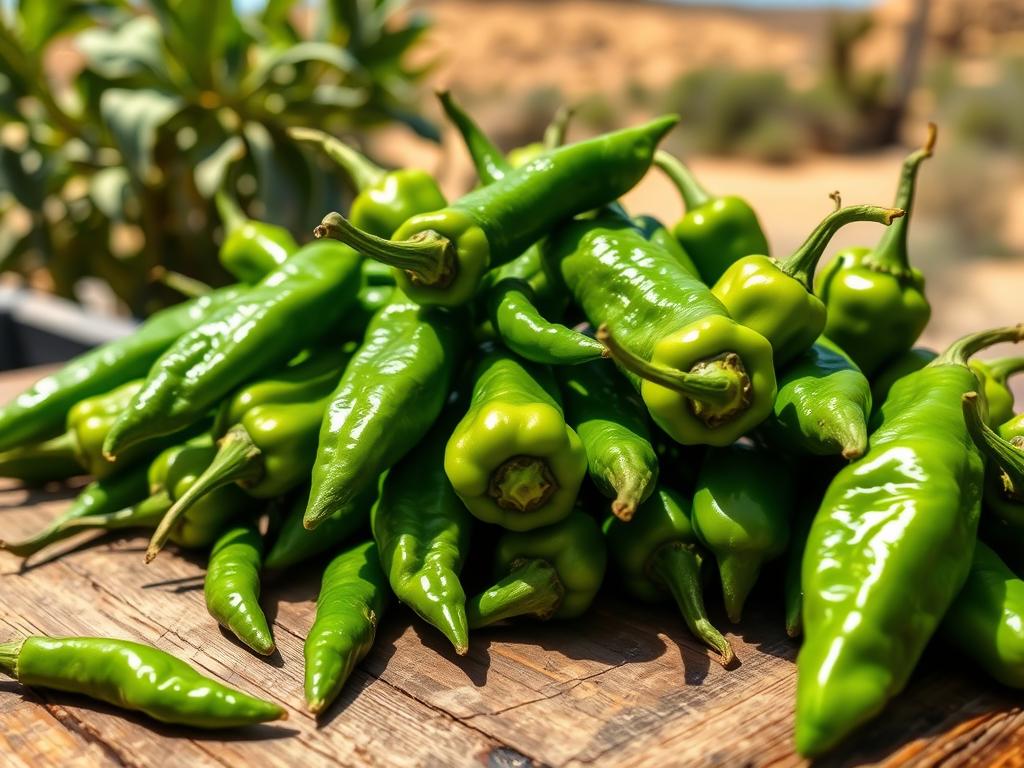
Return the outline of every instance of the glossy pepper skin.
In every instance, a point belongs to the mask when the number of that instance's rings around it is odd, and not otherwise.
[[[843,250],[817,276],[814,289],[829,310],[824,333],[848,353],[869,379],[887,362],[911,348],[928,322],[931,310],[924,292],[924,276],[908,261],[907,240],[917,173],[921,162],[931,156],[935,138],[935,125],[929,125],[929,138],[924,147],[908,156],[903,164],[894,206],[908,212],[885,232],[876,248],[856,247]]]
[[[658,478],[659,466],[642,400],[625,379],[607,362],[600,361],[581,366],[557,369],[568,422],[580,437],[587,459],[589,476],[601,493],[612,500],[612,514],[628,522],[639,507],[654,491]]]
[[[250,219],[243,212],[236,201],[224,190],[219,190],[215,196],[215,204],[225,230],[224,237],[218,252],[218,259],[223,267],[239,282],[252,285],[257,283],[280,266],[300,248],[291,233],[283,227]]]
[[[328,214],[313,234],[340,238],[366,255],[396,267],[399,287],[412,299],[422,304],[462,305],[471,300],[485,271],[514,259],[559,222],[611,202],[634,186],[648,170],[656,145],[678,120],[673,116],[553,150],[487,186],[476,189],[444,208],[412,217],[395,232],[392,241],[381,241],[354,227],[338,213]]]
[[[452,644],[457,654],[464,656],[468,649],[468,629],[465,608],[466,597],[459,576],[468,551],[472,518],[452,488],[443,468],[444,448],[454,422],[453,418],[443,416],[414,451],[404,457],[385,477],[379,499],[373,508],[371,520],[372,531],[380,553],[381,562],[395,596],[427,622],[441,631]]]
[[[378,312],[333,394],[321,426],[309,500],[303,524],[311,530],[336,511],[344,507],[421,440],[441,412],[466,341],[461,316],[441,308],[421,307],[398,293],[394,302]]]
[[[259,601],[261,560],[263,552],[263,541],[256,527],[250,524],[234,526],[221,535],[212,548],[204,581],[204,598],[210,615],[256,653],[266,656],[274,652],[275,644]]]
[[[27,686],[46,688],[80,694],[126,709],[139,711],[159,721],[207,729],[234,727],[287,718],[285,710],[275,703],[253,697],[202,675],[186,663],[163,651],[147,645],[111,638],[33,636],[0,645],[0,671]]]
[[[336,698],[355,666],[371,649],[375,638],[377,626],[387,601],[387,581],[381,566],[376,544],[369,540],[335,557],[325,569],[317,602],[316,617],[304,644],[305,674],[305,696],[308,709],[315,714],[321,714]]]
[[[467,613],[470,629],[476,629],[519,616],[528,616],[543,620],[577,618],[589,608],[602,583],[607,563],[607,551],[601,531],[592,517],[576,510],[567,517],[552,525],[526,532],[506,531],[500,536],[494,558],[497,583],[467,601]]]
[[[790,516],[795,505],[796,493],[791,468],[775,453],[737,444],[728,448],[710,449],[706,454],[698,475],[693,502],[692,522],[698,538],[714,556],[718,565],[727,615],[732,622],[740,621],[744,604],[759,575],[763,564],[783,554],[790,539]]]
[[[703,188],[686,166],[667,152],[658,151],[653,162],[666,174],[681,193],[686,209],[684,216],[673,228],[673,234],[699,271],[700,276],[707,285],[713,285],[733,263],[750,254],[769,254],[768,243],[756,214],[745,200],[736,196],[713,196]]]
[[[445,450],[444,469],[455,491],[475,518],[515,531],[526,531],[557,522],[570,514],[586,469],[586,456],[579,437],[565,422],[557,385],[549,369],[530,365],[500,351],[492,351],[480,360],[475,369],[472,393],[467,411],[452,433]]]
[[[644,239],[628,220],[613,214],[565,225],[547,240],[543,249],[547,273],[564,284],[594,326],[606,325],[613,338],[598,338],[612,347],[612,356],[641,395],[652,418],[672,439],[684,444],[728,445],[755,427],[770,413],[776,390],[771,345],[762,336],[730,319],[723,304],[701,283],[684,270],[673,256]]]
[[[131,380],[145,375],[152,365],[177,339],[221,310],[243,294],[237,287],[229,287],[156,313],[131,335],[108,343],[74,358],[60,370],[39,380],[0,410],[0,451],[55,436],[63,429],[68,412],[81,399],[105,393]]]
[[[872,401],[875,409],[879,408],[886,399],[891,388],[897,380],[924,367],[938,356],[938,352],[924,347],[914,347],[887,362],[871,376],[872,394]]]
[[[1024,370],[1024,355],[990,360],[972,360],[970,366],[980,382],[988,410],[987,424],[997,427],[1013,417],[1014,395],[1008,384],[1008,378]]]
[[[707,556],[694,531],[691,520],[691,501],[673,490],[660,485],[652,496],[641,506],[633,520],[627,523],[611,515],[604,522],[603,529],[610,556],[617,569],[622,583],[632,596],[646,602],[661,602],[672,596],[691,632],[717,654],[722,664],[727,665],[733,660],[734,654],[731,645],[711,623],[705,610],[701,574],[702,565]]]
[[[76,445],[72,435],[65,433],[38,443],[29,443],[0,453],[0,477],[17,479],[29,485],[43,484],[47,482],[63,480],[86,473],[85,469],[77,458]]]
[[[343,171],[357,193],[351,205],[349,217],[354,226],[377,237],[388,238],[407,220],[415,215],[443,208],[447,202],[435,179],[424,170],[411,168],[388,171],[335,137],[320,130],[296,127],[289,130],[291,137],[316,145]]]
[[[820,337],[813,346],[788,364],[778,375],[778,391],[773,408],[773,415],[763,424],[763,431],[770,442],[792,453],[823,455],[841,455],[848,460],[858,458],[867,450],[868,438],[867,426],[872,406],[871,388],[869,382],[845,353],[825,337]]]
[[[114,456],[134,443],[177,430],[196,421],[239,384],[277,366],[284,365],[297,349],[314,342],[327,332],[353,304],[359,287],[359,254],[333,243],[314,243],[301,248],[288,261],[234,301],[224,305],[200,325],[179,338],[153,366],[144,385],[114,425],[104,444],[104,453]]]
[[[831,239],[840,228],[851,222],[868,221],[889,225],[904,214],[900,209],[890,209],[873,206],[849,206],[835,211],[825,218],[797,251],[783,261],[776,261],[765,255],[748,255],[734,262],[713,285],[712,292],[723,304],[733,319],[758,332],[771,343],[776,365],[783,365],[811,347],[826,328],[826,310],[824,302],[812,293],[811,280],[818,262]]]
[[[796,718],[796,750],[810,758],[829,750],[860,725],[879,713],[887,701],[904,687],[922,651],[968,576],[982,498],[983,461],[968,432],[959,399],[978,386],[966,363],[971,355],[994,343],[1018,340],[1024,335],[1024,326],[976,333],[959,340],[926,367],[897,381],[881,409],[868,454],[841,470],[829,486],[810,532],[803,563],[805,641],[799,655]],[[908,601],[906,588],[914,584],[915,600]]]
[[[678,239],[672,233],[661,221],[650,215],[642,215],[631,218],[632,223],[643,235],[648,241],[666,251],[675,257],[680,266],[692,276],[698,279],[702,279],[697,267]]]

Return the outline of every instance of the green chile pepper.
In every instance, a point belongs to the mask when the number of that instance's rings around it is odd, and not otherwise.
[[[253,697],[202,675],[186,663],[167,653],[148,645],[110,638],[69,637],[63,638],[33,636],[0,645],[0,671],[27,686],[47,688],[84,695],[126,709],[139,711],[159,721],[207,729],[233,727],[287,718],[287,712],[276,703]]]
[[[38,443],[31,443],[0,452],[0,477],[17,479],[27,484],[34,485],[54,481],[62,481],[85,473],[85,469],[78,460],[75,441],[72,435],[65,433]]]
[[[709,449],[699,471],[693,502],[693,526],[701,542],[713,554],[718,565],[727,615],[733,623],[740,621],[744,604],[760,573],[763,564],[783,554],[790,539],[790,515],[795,505],[796,492],[790,466],[775,453],[737,444],[727,448]]]
[[[609,552],[620,573],[623,584],[632,596],[646,602],[659,602],[673,596],[692,634],[718,654],[723,665],[729,665],[735,656],[731,645],[711,623],[705,610],[701,579],[701,568],[706,555],[694,531],[691,520],[691,501],[674,491],[660,485],[652,496],[641,505],[632,521],[628,523],[614,516],[606,518],[603,529]]]
[[[457,129],[467,149],[481,183],[485,186],[502,180],[514,167],[509,160],[456,101],[449,91],[443,90],[437,93],[437,97],[448,119]]]
[[[250,524],[234,526],[221,535],[212,548],[204,582],[204,595],[207,608],[211,616],[228,629],[249,648],[264,656],[272,654],[275,649],[275,644],[259,601],[261,559],[263,551],[263,541],[256,527]]]
[[[613,514],[625,521],[630,521],[640,504],[646,500],[655,489],[659,471],[658,459],[654,448],[643,403],[627,381],[607,363],[597,362],[571,368],[557,369],[568,422],[580,437],[587,459],[589,476],[601,493],[612,500],[611,510]]]
[[[586,470],[586,456],[579,437],[565,422],[556,381],[548,369],[524,363],[501,351],[492,351],[479,361],[474,372],[474,383],[468,410],[453,432],[445,450],[444,469],[454,489],[475,518],[515,531],[524,531],[555,523],[570,514]]]
[[[1014,395],[1007,382],[1010,377],[1024,370],[1024,355],[990,360],[972,360],[970,366],[980,381],[988,410],[987,423],[991,426],[998,426],[1013,417]]]
[[[872,399],[875,409],[879,408],[886,399],[891,388],[897,380],[924,367],[938,356],[938,352],[924,347],[915,347],[902,353],[885,364],[871,377],[872,391]]]
[[[308,709],[315,714],[321,714],[336,698],[355,666],[372,648],[378,623],[387,602],[387,584],[376,545],[371,541],[359,545],[335,557],[325,570],[317,602],[316,617],[304,645],[305,671],[305,696]]]
[[[921,162],[931,156],[936,136],[936,126],[930,123],[928,137],[924,147],[908,156],[903,164],[895,205],[907,213],[885,232],[876,248],[854,247],[839,252],[833,261],[820,272],[815,283],[816,293],[828,308],[825,334],[847,352],[869,378],[884,364],[912,347],[929,320],[931,309],[924,292],[924,278],[920,271],[910,265],[907,253],[907,238],[917,173]]]
[[[866,451],[868,442],[867,424],[871,413],[872,397],[869,382],[845,353],[825,337],[820,337],[814,345],[795,359],[778,374],[778,391],[771,415],[761,427],[768,440],[790,452],[823,455],[841,454],[846,459],[857,459]]]
[[[957,341],[925,368],[897,380],[881,408],[868,453],[841,470],[829,486],[809,534],[802,570],[805,643],[799,654],[795,744],[800,755],[811,757],[827,751],[860,725],[879,713],[887,701],[904,687],[920,655],[968,575],[981,505],[984,464],[969,435],[959,399],[978,385],[966,362],[971,355],[993,344],[1024,338],[1024,326],[975,333]],[[907,600],[908,585],[914,585],[914,600]]]
[[[196,421],[240,383],[283,364],[299,349],[324,335],[354,303],[359,286],[359,255],[349,249],[329,243],[315,243],[305,246],[236,301],[227,303],[198,327],[180,337],[154,365],[144,385],[113,426],[104,443],[103,453],[114,456],[134,443],[173,432]]]
[[[768,243],[757,217],[749,203],[737,196],[714,197],[704,189],[685,165],[667,152],[657,151],[653,163],[664,172],[679,190],[686,207],[686,213],[673,229],[674,236],[699,270],[700,276],[707,285],[713,285],[734,262],[750,254],[769,254]]]
[[[650,215],[633,216],[631,222],[643,235],[648,241],[674,256],[679,265],[695,278],[701,279],[700,273],[693,261],[680,242],[661,221]]]
[[[476,629],[519,616],[530,616],[541,620],[577,618],[589,608],[601,585],[605,572],[607,557],[606,546],[601,532],[593,518],[577,510],[555,524],[525,532],[507,531],[500,536],[494,558],[497,582],[467,602],[467,615],[470,629]]]
[[[556,223],[613,201],[634,186],[648,170],[656,145],[679,119],[673,116],[555,149],[523,167],[511,171],[495,183],[473,190],[443,209],[411,217],[394,234],[390,242],[361,231],[337,213],[328,214],[314,232],[315,236],[339,238],[366,255],[398,268],[399,287],[413,300],[423,304],[463,305],[472,299],[485,271],[514,259],[547,233]]]
[[[225,234],[218,253],[218,259],[223,267],[236,279],[242,283],[253,285],[278,268],[300,248],[289,231],[279,226],[250,219],[243,212],[236,201],[224,190],[219,190],[215,195],[215,204],[225,229]]]

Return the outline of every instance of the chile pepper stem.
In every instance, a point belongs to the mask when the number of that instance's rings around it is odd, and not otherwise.
[[[969,358],[981,350],[999,343],[1016,343],[1024,339],[1024,324],[1019,324],[979,332],[965,336],[955,341],[927,365],[931,366],[950,365],[967,365]]]
[[[986,361],[991,377],[998,382],[1005,385],[1006,381],[1014,374],[1024,371],[1024,356],[1011,356],[990,361]]]
[[[449,284],[454,277],[456,265],[455,248],[450,240],[433,231],[421,232],[412,239],[403,241],[390,241],[362,231],[336,211],[326,215],[319,226],[314,229],[314,236],[318,238],[328,237],[342,242],[360,253],[390,266],[407,271],[416,279],[425,285],[443,287]]]
[[[224,225],[226,232],[230,233],[239,229],[246,224],[249,220],[235,199],[223,189],[218,189],[215,194],[214,200],[219,215]]]
[[[932,155],[937,135],[937,126],[933,123],[929,123],[925,144],[919,149],[907,156],[902,165],[900,179],[895,199],[894,206],[903,209],[907,214],[903,219],[885,232],[876,248],[867,261],[896,275],[909,275],[910,269],[907,246],[907,239],[910,213],[912,208],[919,165]]]
[[[293,127],[288,129],[289,136],[297,141],[315,144],[344,171],[357,193],[380,181],[387,174],[386,170],[375,163],[367,157],[339,139],[321,130],[302,127]]]
[[[542,620],[550,618],[558,609],[564,597],[564,587],[555,568],[546,561],[539,559],[526,559],[512,563],[512,570],[494,585],[468,601],[466,607],[468,626],[472,630],[518,616],[534,616]]]
[[[1003,474],[1004,493],[1010,498],[1024,500],[1024,451],[1005,440],[985,423],[981,416],[980,399],[977,392],[970,392],[962,395],[962,406],[966,425],[973,441],[980,451],[994,462],[1000,469]]]
[[[467,148],[482,184],[490,184],[503,178],[511,170],[511,166],[502,152],[482,130],[478,124],[468,115],[454,99],[449,91],[445,90],[436,93],[446,115],[459,132]]]
[[[149,275],[151,282],[162,284],[189,299],[202,297],[208,294],[213,290],[211,286],[201,281],[179,272],[167,269],[160,264],[151,269]]]
[[[21,640],[15,641],[0,644],[0,672],[16,680],[18,679],[18,659],[25,639]]]
[[[40,443],[35,443],[0,452],[0,477],[19,476],[6,474],[13,469],[21,467],[27,462],[37,463],[44,465],[49,462],[72,462],[77,461],[77,439],[73,431],[69,431]]]
[[[701,587],[701,558],[695,551],[680,542],[670,542],[658,548],[648,559],[647,566],[652,578],[670,591],[692,634],[721,656],[719,661],[725,666],[731,663],[735,655],[729,642],[711,623],[706,612]]]
[[[679,192],[684,202],[686,211],[691,211],[708,203],[712,198],[711,194],[702,186],[688,166],[665,150],[656,150],[653,163],[665,173]]]
[[[491,473],[488,486],[488,495],[502,508],[524,513],[533,511],[544,505],[559,488],[557,481],[548,464],[543,458],[519,455],[507,459]]]
[[[568,127],[575,112],[573,107],[567,105],[563,105],[559,107],[551,121],[544,131],[543,140],[543,145],[546,150],[550,150],[564,145],[566,138]]]
[[[206,469],[164,515],[151,538],[145,557],[145,563],[150,563],[163,547],[180,519],[196,502],[209,493],[232,482],[258,482],[263,476],[265,469],[261,452],[246,429],[240,425],[234,425],[220,441],[218,452]]]
[[[829,214],[811,233],[802,245],[790,256],[779,264],[780,270],[802,283],[807,290],[811,292],[811,280],[817,265],[826,247],[838,230],[849,223],[860,221],[867,221],[879,223],[889,226],[894,220],[904,216],[904,211],[898,208],[887,208],[869,205],[843,207]]]
[[[172,503],[166,491],[160,491],[135,505],[109,513],[86,516],[67,521],[62,527],[63,531],[73,532],[90,529],[116,530],[131,527],[155,527],[171,507]]]

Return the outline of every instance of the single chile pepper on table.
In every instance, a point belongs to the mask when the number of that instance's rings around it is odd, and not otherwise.
[[[838,454],[847,459],[859,458],[866,451],[868,443],[867,425],[871,414],[872,398],[869,382],[845,353],[825,337],[819,337],[813,346],[793,360],[778,373],[778,393],[774,402],[773,413],[762,426],[762,432],[771,444],[796,454],[832,455]]]
[[[968,432],[960,400],[978,385],[966,363],[971,355],[991,345],[1024,339],[1024,325],[971,334],[957,341],[923,369],[897,380],[880,410],[867,454],[841,470],[830,484],[809,534],[802,568],[804,643],[799,655],[795,745],[802,756],[813,757],[832,748],[857,727],[874,717],[904,686],[922,652],[968,575],[981,505],[984,463]],[[907,600],[908,585],[914,585],[914,600]]]
[[[42,484],[53,481],[60,481],[87,473],[77,457],[76,445],[73,435],[65,433],[44,441],[19,446],[0,453],[0,477],[16,479],[30,485]]]
[[[316,615],[304,645],[305,672],[305,696],[308,709],[315,714],[321,714],[337,697],[354,668],[371,650],[379,621],[387,601],[387,579],[381,567],[377,546],[370,540],[335,557],[325,569],[317,602]]]
[[[206,729],[234,727],[288,718],[286,711],[279,705],[228,687],[199,673],[185,662],[152,646],[113,638],[31,636],[24,639],[0,644],[0,671],[27,686],[45,688],[84,695],[124,709],[139,711],[159,721]]]
[[[369,327],[362,345],[355,353],[332,396],[321,426],[304,525],[311,530],[332,514],[346,506],[420,441],[440,414],[466,342],[463,315],[440,308],[419,306],[397,292],[395,301],[377,313]]]
[[[205,296],[161,311],[153,315],[129,336],[105,344],[73,359],[55,373],[45,376],[0,409],[0,451],[56,436],[64,429],[68,412],[79,400],[106,392],[131,380],[145,375],[156,360],[180,337],[208,319],[243,294],[238,287],[227,287]]]
[[[909,155],[903,164],[894,206],[907,212],[885,232],[876,248],[856,247],[843,250],[818,273],[814,290],[829,309],[824,334],[846,351],[870,379],[884,363],[911,348],[928,322],[931,310],[924,292],[924,277],[908,260],[907,240],[918,168],[923,160],[931,156],[936,134],[936,127],[930,124],[928,138],[924,147]]]
[[[210,615],[256,653],[266,656],[274,652],[275,644],[264,613],[259,603],[261,558],[263,553],[263,540],[254,524],[233,526],[223,533],[212,548],[204,581],[204,598]]]
[[[700,276],[706,284],[713,285],[732,263],[750,254],[769,254],[768,243],[756,214],[746,200],[736,196],[713,196],[700,184],[689,169],[677,159],[665,151],[655,153],[654,164],[667,174],[682,196],[686,209],[684,216],[672,229],[672,233],[699,271]]]
[[[872,396],[873,407],[877,410],[886,399],[891,388],[897,380],[924,367],[938,356],[938,352],[924,347],[914,347],[900,354],[886,363],[871,376]]]
[[[608,325],[597,337],[611,348],[611,355],[641,395],[652,418],[673,440],[686,444],[728,445],[756,426],[770,413],[776,390],[771,344],[761,336],[731,319],[722,303],[701,282],[686,272],[670,254],[645,240],[628,219],[604,214],[596,219],[566,224],[544,243],[545,271],[562,281],[593,326]]]
[[[726,448],[709,448],[699,471],[693,501],[692,522],[698,538],[713,555],[718,565],[727,615],[734,624],[740,620],[745,602],[759,575],[763,564],[782,555],[790,539],[790,516],[797,500],[791,467],[778,454],[740,444]]]
[[[782,366],[810,347],[826,329],[826,308],[824,302],[812,293],[811,282],[817,264],[829,242],[840,228],[852,222],[867,221],[889,225],[904,214],[900,209],[863,205],[840,208],[827,216],[792,255],[778,262],[765,255],[747,255],[733,263],[713,285],[712,292],[724,305],[732,318],[764,336],[771,343],[775,365]]]
[[[360,257],[354,251],[338,244],[321,242],[307,245],[235,301],[228,302],[197,327],[181,336],[154,364],[143,387],[115,423],[103,444],[104,453],[114,457],[132,444],[175,431],[197,421],[233,389],[245,381],[284,364],[297,350],[314,343],[327,333],[353,305],[358,290]]]
[[[443,415],[414,451],[408,454],[389,471],[383,482],[380,498],[373,508],[371,522],[373,535],[380,551],[381,563],[396,597],[423,619],[443,633],[461,656],[467,652],[469,639],[465,607],[466,598],[459,576],[468,551],[472,518],[464,505],[456,495],[444,471],[443,460],[445,445],[455,421],[450,415]]]
[[[659,471],[658,457],[653,446],[646,411],[642,401],[629,383],[608,362],[595,362],[586,365],[556,369],[564,401],[567,420],[581,440],[587,459],[589,476],[602,494],[612,500],[612,514],[628,522],[640,504],[646,500],[655,489]]]
[[[413,300],[423,304],[461,305],[471,301],[485,272],[517,257],[559,222],[611,202],[634,186],[648,170],[656,145],[679,119],[673,116],[556,149],[521,168],[510,171],[500,180],[472,191],[443,209],[412,217],[395,232],[391,242],[362,232],[337,213],[328,214],[314,232],[315,236],[339,238],[366,255],[396,267],[399,286]]]
[[[601,585],[606,568],[607,556],[605,541],[597,524],[592,517],[577,510],[553,525],[524,532],[506,531],[500,537],[494,557],[497,582],[467,602],[467,615],[470,629],[476,629],[520,616],[527,616],[542,620],[577,618],[589,608]]]
[[[223,189],[215,193],[215,204],[224,228],[224,237],[218,252],[218,259],[223,267],[242,284],[256,284],[268,274],[278,268],[300,248],[289,231],[282,227],[248,218],[233,198]]]
[[[691,520],[691,501],[675,491],[660,485],[650,498],[641,505],[630,523],[609,515],[603,526],[608,551],[619,572],[622,583],[632,596],[646,602],[661,602],[671,596],[677,604],[692,634],[716,653],[724,666],[730,664],[735,656],[731,645],[711,623],[705,610],[701,573],[702,565],[707,555],[696,535]]]
[[[979,380],[988,410],[987,423],[991,426],[998,426],[1013,417],[1014,395],[1008,384],[1008,378],[1024,371],[1024,356],[1014,356],[990,360],[972,360],[970,366]]]
[[[482,356],[474,372],[472,393],[467,412],[452,433],[445,450],[444,469],[455,491],[475,518],[516,531],[524,531],[555,523],[570,514],[586,470],[586,455],[578,436],[565,422],[556,381],[549,369],[525,363],[506,353],[496,350]]]

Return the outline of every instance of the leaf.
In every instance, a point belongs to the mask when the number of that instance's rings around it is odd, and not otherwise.
[[[86,3],[81,0],[23,0],[18,4],[19,34],[22,46],[40,56],[43,49],[51,40],[59,35],[69,33],[92,22],[92,17],[103,11],[122,5],[120,2],[95,0]]]
[[[110,132],[128,167],[136,178],[145,184],[150,180],[153,167],[153,153],[160,129],[182,109],[182,102],[180,98],[152,89],[131,90],[115,88],[103,92],[100,101],[100,111],[103,122]]]
[[[315,87],[310,100],[315,104],[343,109],[355,109],[366,104],[369,98],[369,93],[366,89],[327,84],[320,84]]]
[[[275,71],[280,67],[308,62],[317,62],[345,73],[352,73],[360,70],[360,66],[350,53],[343,48],[329,43],[311,42],[303,42],[272,53],[264,58],[245,79],[243,91],[248,96],[266,87]]]
[[[167,47],[188,73],[195,88],[217,92],[220,79],[233,77],[243,63],[245,50],[250,40],[234,11],[231,0],[149,0],[163,31]]]
[[[194,165],[194,180],[198,191],[205,198],[210,199],[222,186],[228,169],[233,162],[245,155],[246,149],[244,141],[239,136],[231,136],[205,157]]]
[[[151,16],[143,15],[132,18],[118,27],[111,29],[96,27],[80,33],[76,39],[77,46],[84,56],[90,69],[102,77],[112,80],[117,80],[140,75],[152,75],[162,84],[170,83],[170,78],[163,55],[163,36],[158,22]]]
[[[0,144],[0,188],[9,191],[22,206],[31,211],[41,210],[46,194],[46,179],[47,171],[44,165],[44,158],[38,147],[30,143],[23,149],[14,150],[7,146]]]
[[[89,187],[89,196],[98,210],[108,219],[116,221],[123,221],[127,219],[125,210],[132,195],[131,178],[126,169],[122,167],[111,167],[100,170],[90,178]]]

